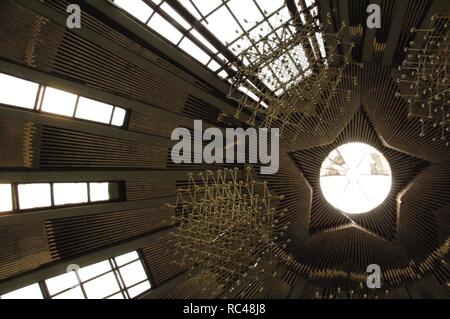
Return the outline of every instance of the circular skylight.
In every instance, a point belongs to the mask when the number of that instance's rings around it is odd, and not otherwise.
[[[389,164],[385,157],[376,149],[369,145],[362,143],[349,143],[340,146],[331,152],[322,164],[320,174],[320,184],[323,195],[328,202],[337,209],[348,214],[362,214],[370,211],[382,204],[390,192],[392,181],[392,176]]]

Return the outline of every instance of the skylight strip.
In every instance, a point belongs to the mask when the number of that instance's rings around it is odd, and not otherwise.
[[[39,112],[43,112],[60,115],[76,119],[80,119],[119,127],[123,126],[127,113],[125,109],[97,101],[75,94],[12,76],[0,73],[0,87],[2,87],[0,94],[0,103],[16,107],[20,107]],[[114,116],[111,115],[114,109]]]
[[[116,5],[127,12],[138,20],[143,23],[146,23],[150,17],[153,12],[153,11],[144,1],[140,0],[132,0],[134,1],[126,0],[114,0],[114,4]]]
[[[261,27],[261,23],[262,23],[266,21],[271,17],[277,14],[278,11],[282,10],[285,6],[286,5],[283,5],[280,7],[275,11],[269,14],[264,16],[265,18],[262,22],[254,26],[247,30],[246,31],[247,34],[250,34],[258,28]],[[229,46],[233,45],[233,44],[239,40],[242,36],[237,38],[234,41],[230,42]],[[266,36],[262,38],[265,38],[269,35],[266,35]],[[257,41],[260,42],[260,40]],[[242,35],[245,36],[247,35]]]
[[[163,10],[170,16],[179,24],[185,29],[187,30],[191,30],[192,29],[192,25],[188,22],[171,7],[171,6],[164,2],[160,7]]]
[[[155,13],[147,24],[149,27],[162,36],[174,44],[176,44],[180,41],[183,36],[183,33],[181,32],[173,25],[165,19],[159,14]]]
[[[1,73],[0,74],[0,103],[19,107],[29,109],[35,109],[35,101],[36,101],[39,88],[39,84],[34,82],[29,81],[16,77]]]
[[[0,212],[10,212],[47,207],[57,207],[71,204],[91,204],[97,202],[102,202],[118,200],[120,195],[120,184],[117,182],[72,182],[68,183],[60,182],[53,182],[51,183],[30,183],[8,184],[0,184]]]
[[[184,38],[178,46],[188,54],[193,57],[201,63],[205,65],[209,61],[211,57],[207,54],[189,39],[188,38]]]

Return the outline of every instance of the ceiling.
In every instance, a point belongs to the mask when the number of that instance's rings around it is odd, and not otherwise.
[[[80,1],[84,10],[82,30],[70,32],[64,26],[65,1],[47,0],[41,3],[7,0],[0,3],[1,30],[0,71],[23,76],[47,85],[54,85],[131,110],[124,130],[101,129],[85,124],[73,124],[53,118],[3,112],[15,129],[2,129],[8,125],[0,118],[0,128],[14,140],[25,140],[24,145],[2,144],[15,158],[12,164],[0,161],[5,182],[19,178],[37,179],[33,173],[66,172],[75,180],[80,171],[100,175],[103,170],[125,183],[127,201],[96,212],[73,209],[60,214],[40,211],[32,217],[9,216],[2,220],[10,233],[16,233],[22,252],[0,267],[0,279],[13,286],[11,277],[23,275],[22,281],[31,280],[30,273],[58,262],[156,232],[159,238],[139,241],[157,286],[165,287],[149,297],[200,297],[223,296],[218,286],[203,273],[190,279],[178,276],[186,271],[172,264],[173,250],[165,232],[175,212],[165,204],[174,198],[177,188],[186,185],[187,173],[221,167],[201,164],[176,165],[170,161],[170,133],[178,126],[193,128],[193,119],[203,119],[207,127],[249,126],[252,109],[245,109],[239,118],[234,117],[238,103],[228,97],[230,85],[240,62],[237,56],[247,49],[257,49],[256,38],[276,33],[276,29],[285,22],[302,18],[298,13],[310,14],[323,21],[330,12],[335,32],[344,21],[348,27],[344,36],[348,43],[353,42],[352,60],[363,66],[351,65],[346,68],[340,89],[351,93],[349,99],[334,97],[328,107],[317,106],[313,116],[302,118],[302,131],[287,127],[283,133],[280,150],[280,169],[275,175],[260,175],[258,179],[267,181],[270,192],[284,197],[275,203],[279,220],[290,225],[283,235],[291,241],[289,245],[272,247],[278,262],[273,268],[281,275],[264,283],[265,292],[242,288],[236,295],[240,297],[295,298],[335,295],[337,290],[355,289],[365,279],[367,265],[378,264],[382,267],[383,293],[363,291],[379,297],[390,290],[392,297],[449,297],[450,199],[450,149],[443,140],[433,138],[440,135],[439,127],[427,126],[422,138],[419,119],[408,117],[407,103],[396,96],[398,69],[405,57],[404,49],[414,38],[410,28],[427,26],[432,14],[450,12],[447,1],[342,0],[290,1],[247,1],[245,15],[235,1],[157,1],[145,0],[140,8],[125,7],[127,2],[115,0],[116,5],[89,0]],[[341,144],[355,141],[366,142],[386,155],[392,169],[393,185],[389,198],[376,210],[349,220],[325,201],[318,186],[319,167],[330,151]],[[368,29],[365,24],[368,3],[379,3],[383,22],[380,29]],[[323,59],[320,36],[311,39],[304,58]],[[275,93],[265,77],[256,77],[250,82],[261,92]],[[31,229],[37,245],[31,246],[26,233]],[[8,24],[15,27],[15,38],[7,37]],[[25,259],[23,252],[40,256],[38,261]],[[208,287],[202,290],[200,283],[204,277]],[[167,22],[173,28],[160,29]],[[263,120],[266,115],[262,112],[257,118]],[[85,239],[76,242],[72,235]],[[224,22],[235,27],[225,29]]]

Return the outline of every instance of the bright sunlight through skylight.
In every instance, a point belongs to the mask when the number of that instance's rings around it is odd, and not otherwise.
[[[348,143],[341,146],[332,151],[324,161],[321,168],[320,175],[320,184],[322,192],[327,201],[337,209],[348,214],[360,214],[369,212],[382,204],[390,192],[392,179],[391,169],[387,160],[379,151],[369,145],[361,143]]]

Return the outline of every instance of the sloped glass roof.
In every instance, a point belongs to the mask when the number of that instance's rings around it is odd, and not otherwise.
[[[274,50],[279,42],[293,36],[296,31],[292,23],[293,17],[286,4],[285,0],[131,0],[114,0],[114,3],[173,44],[218,75],[223,78],[227,78],[236,70],[230,62],[246,50],[246,54],[241,62],[245,65],[251,65],[259,62],[251,59],[252,51],[257,56],[268,50]],[[279,88],[289,82],[296,83],[301,80],[310,63],[303,47],[301,45],[282,55],[279,59],[270,65],[259,66],[261,70],[259,78],[266,87],[278,95],[284,92]],[[313,17],[318,15],[318,10],[314,0],[305,0],[302,6],[303,1],[293,1],[300,15],[300,20],[306,23],[305,15],[309,11]],[[321,57],[325,58],[325,51],[322,37],[319,32],[314,39],[319,45]],[[314,52],[314,57],[319,58],[319,52]],[[261,41],[267,38],[271,41]],[[284,75],[279,78],[277,74]],[[299,64],[302,70],[298,70]]]

